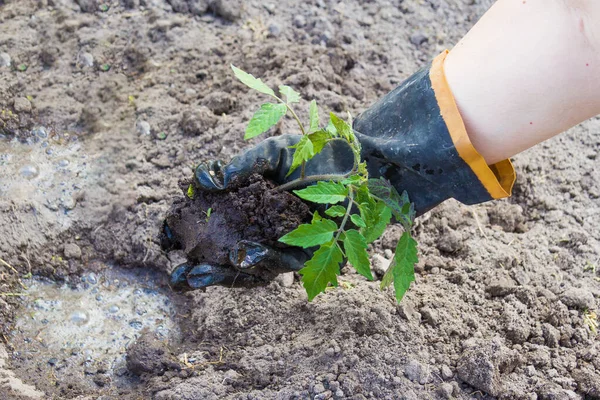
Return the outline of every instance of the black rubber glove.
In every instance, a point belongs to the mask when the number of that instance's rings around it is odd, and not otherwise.
[[[514,169],[508,159],[489,167],[472,146],[443,72],[444,52],[429,65],[415,74],[355,119],[354,130],[362,146],[362,157],[367,163],[370,178],[385,177],[401,192],[406,190],[419,216],[445,200],[453,198],[465,204],[474,204],[509,196],[515,179]],[[280,184],[299,178],[300,171],[296,170],[290,177],[285,176],[291,165],[294,150],[289,148],[299,140],[301,136],[281,136],[266,140],[236,157],[227,165],[214,161],[201,164],[196,170],[195,175],[198,185],[207,191],[222,190],[233,180],[258,172]],[[306,165],[306,176],[345,173],[352,168],[353,156],[348,146],[339,140],[331,143]],[[287,251],[264,249],[282,270],[298,270],[309,255],[298,251],[290,258]],[[240,276],[242,268],[236,265],[237,270],[226,272],[220,267],[204,267],[201,287],[213,284],[230,284],[232,274]],[[195,277],[194,268],[182,267],[175,271],[174,281],[182,283],[181,271],[186,270]],[[254,267],[260,267],[261,257],[256,257]],[[186,281],[192,286],[189,277]]]

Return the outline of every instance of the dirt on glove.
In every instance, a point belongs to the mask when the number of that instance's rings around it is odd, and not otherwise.
[[[291,193],[275,191],[276,185],[255,173],[247,181],[234,183],[231,189],[221,192],[204,192],[197,189],[189,192],[190,181],[181,181],[180,186],[185,196],[176,198],[166,218],[166,225],[171,234],[164,233],[163,243],[174,248],[182,249],[190,262],[205,263],[217,265],[230,265],[229,252],[240,240],[248,240],[274,247],[285,247],[278,239],[302,223],[310,221],[311,213],[307,205]]]

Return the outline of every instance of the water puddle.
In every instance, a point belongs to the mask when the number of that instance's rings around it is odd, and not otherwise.
[[[63,392],[95,393],[102,388],[130,386],[125,362],[126,348],[146,329],[167,340],[176,340],[180,334],[174,318],[176,314],[175,306],[168,296],[168,292],[160,288],[151,271],[126,271],[109,268],[100,274],[90,273],[82,278],[82,282],[73,287],[64,284],[60,285],[40,279],[34,279],[24,282],[28,288],[25,303],[19,310],[9,340],[14,349],[12,354],[13,368],[24,381],[34,383],[40,389],[56,393],[57,389]]]
[[[0,134],[0,199],[6,198],[17,203],[26,203],[35,204],[37,212],[48,213],[53,213],[59,216],[58,221],[64,224],[69,223],[66,214],[76,206],[78,195],[88,174],[89,158],[82,150],[81,145],[76,135],[69,133],[57,133],[41,125],[32,130],[31,135],[21,140],[14,138],[10,140],[5,136]]]

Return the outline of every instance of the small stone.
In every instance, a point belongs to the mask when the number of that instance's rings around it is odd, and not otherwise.
[[[115,305],[111,305],[113,306],[110,306],[108,310],[110,314],[111,313],[114,314],[118,312],[120,310],[119,306]]]
[[[289,273],[285,273],[278,275],[275,279],[275,281],[279,282],[281,286],[286,287],[290,287],[293,285],[294,281],[294,272],[287,272]]]
[[[410,360],[406,366],[404,372],[407,378],[413,382],[417,382],[422,385],[426,385],[429,381],[430,375],[429,367],[415,360]]]
[[[26,98],[22,97],[18,97],[14,99],[13,104],[14,110],[18,113],[25,112],[27,113],[31,112],[32,108],[31,102]]]
[[[304,16],[300,15],[295,15],[293,19],[293,25],[298,28],[301,28],[305,26],[306,24],[306,19]]]
[[[32,129],[32,134],[39,138],[43,139],[48,137],[48,134],[46,128],[42,126],[39,126]]]
[[[393,253],[391,249],[385,249],[384,252],[384,256],[389,260],[391,260],[393,256]]]
[[[453,378],[453,373],[451,369],[446,365],[442,365],[441,370],[441,375],[444,380],[449,380]]]
[[[71,323],[72,321],[75,325],[80,326],[84,325],[89,321],[89,317],[85,311],[78,310],[78,311],[73,312],[70,317]]]
[[[317,394],[325,392],[325,388],[323,384],[322,383],[318,383],[314,386],[313,391],[313,393]]]
[[[64,247],[63,251],[65,258],[70,259],[80,259],[82,255],[82,253],[81,249],[78,245],[71,243],[69,244],[65,244]]]
[[[420,46],[424,43],[428,42],[428,37],[421,32],[418,32],[410,36],[410,42],[416,46]]]
[[[141,120],[136,123],[136,130],[139,135],[146,136],[150,135],[151,131],[151,127],[149,123],[146,121]]]
[[[38,170],[35,166],[31,165],[24,165],[24,166],[20,168],[19,173],[22,177],[28,179],[32,179],[38,176],[39,175],[39,171]]]
[[[441,384],[440,385],[437,390],[437,394],[443,399],[453,399],[453,392],[454,388],[453,388],[452,384],[445,382]]]
[[[11,64],[11,59],[10,55],[4,52],[0,53],[0,67],[9,67]]]
[[[48,360],[48,364],[51,366],[55,366],[58,362],[57,358],[51,358]]]
[[[591,292],[581,288],[571,288],[566,291],[560,296],[560,300],[566,305],[571,308],[584,309],[595,309],[595,302],[594,297]]]
[[[78,59],[78,64],[83,67],[93,67],[94,65],[94,58],[92,54],[87,52],[83,52],[79,54]]]
[[[536,370],[534,366],[533,365],[529,365],[528,367],[527,365],[525,372],[527,376],[531,377],[535,375]]]
[[[269,37],[275,38],[280,36],[281,32],[281,27],[276,23],[270,23],[268,27]]]
[[[373,271],[379,276],[383,276],[387,270],[390,264],[390,260],[389,260],[382,256],[378,254],[374,254],[372,258],[372,263],[371,263]]]

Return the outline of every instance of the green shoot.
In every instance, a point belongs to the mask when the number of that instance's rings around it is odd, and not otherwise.
[[[194,199],[195,193],[194,188],[192,184],[191,183],[188,187],[187,191],[186,195],[187,193],[188,199],[189,197],[192,201]]]
[[[209,207],[206,212],[202,212],[206,215],[205,222],[208,223],[211,215],[212,213],[212,208]]]
[[[264,103],[254,115],[247,127],[245,138],[250,139],[267,131],[276,124],[289,112],[297,122],[303,136],[297,144],[291,147],[295,149],[288,176],[301,167],[300,178],[281,185],[276,190],[290,190],[303,200],[327,206],[324,217],[315,211],[311,223],[303,224],[279,239],[283,243],[304,248],[316,249],[313,255],[299,272],[310,302],[330,286],[337,286],[341,263],[346,258],[357,272],[368,279],[373,280],[367,246],[382,235],[393,217],[403,226],[404,231],[397,245],[393,260],[380,285],[382,290],[393,284],[397,301],[401,300],[415,279],[414,266],[417,261],[417,244],[410,234],[415,216],[414,207],[405,191],[402,195],[386,180],[369,178],[366,164],[361,161],[361,147],[350,123],[332,113],[326,128],[321,128],[316,100],[311,100],[309,108],[309,123],[306,129],[291,106],[300,102],[301,96],[289,86],[279,85],[280,97],[261,80],[231,65],[236,77],[247,86],[273,98],[278,103]],[[305,176],[305,165],[329,143],[336,140],[342,140],[348,144],[354,156],[354,166],[349,173],[340,174]],[[299,190],[292,190],[298,187],[306,187]],[[307,183],[316,183],[307,187]]]

